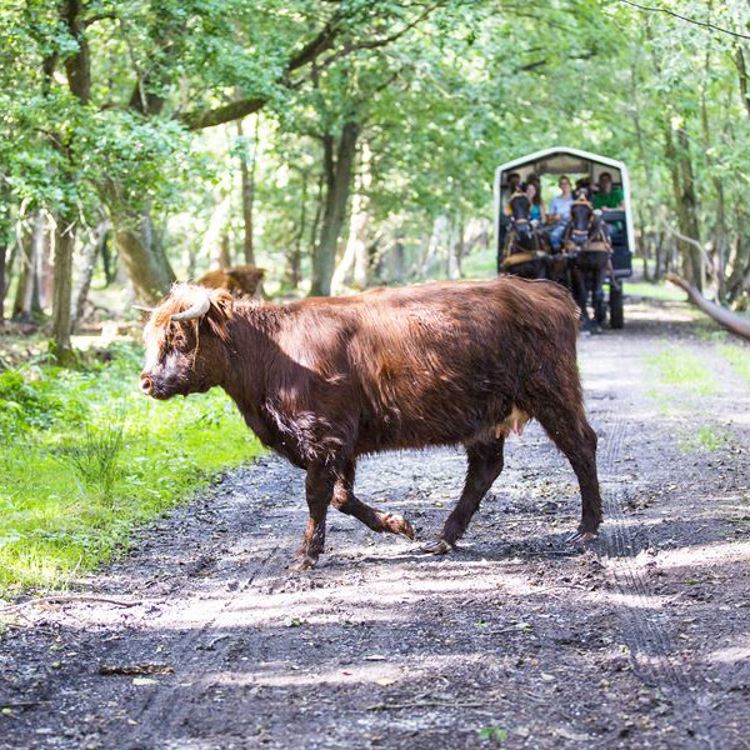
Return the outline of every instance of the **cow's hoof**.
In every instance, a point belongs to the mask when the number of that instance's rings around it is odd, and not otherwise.
[[[300,572],[314,568],[317,562],[317,557],[312,557],[308,555],[302,555],[295,560],[288,568],[290,572]]]
[[[427,544],[422,546],[419,550],[426,554],[441,555],[447,554],[455,548],[445,540],[441,538],[432,543]]]
[[[415,540],[415,532],[411,524],[402,516],[398,514],[386,513],[383,518],[383,525],[385,530],[390,533],[403,535],[404,536],[411,540]]]
[[[580,529],[566,537],[566,542],[571,545],[580,544],[585,544],[597,538],[597,533]]]

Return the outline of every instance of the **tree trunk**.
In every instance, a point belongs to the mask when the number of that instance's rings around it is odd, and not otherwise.
[[[125,211],[111,215],[114,232],[114,238],[119,254],[133,287],[136,298],[149,304],[156,304],[168,291],[170,286],[175,280],[175,276],[166,258],[156,242],[149,213],[145,210],[137,220]]]
[[[45,233],[41,251],[37,257],[37,290],[39,307],[43,310],[49,310],[53,307],[54,293],[54,248],[56,240],[54,233],[54,227],[50,226]]]
[[[231,264],[227,258],[228,248],[224,246],[224,238],[227,234],[231,205],[231,198],[230,194],[226,194],[214,208],[201,244],[199,255],[208,259],[212,267],[224,268]]]
[[[20,248],[20,269],[11,318],[14,322],[31,323],[35,313],[42,313],[35,304],[36,275],[38,266],[37,258],[42,251],[42,245],[44,240],[45,224],[44,216],[42,211],[36,211],[32,230],[22,238]]]
[[[437,262],[440,254],[440,248],[450,242],[449,231],[449,221],[447,216],[443,215],[439,215],[434,219],[432,231],[426,247],[426,251],[420,265],[420,275],[422,279],[426,279],[430,277]]]
[[[447,277],[452,280],[459,279],[462,274],[461,262],[464,250],[464,224],[462,216],[452,227],[450,233],[451,237],[449,247],[447,269]]]
[[[735,62],[738,74],[738,80],[741,99],[745,108],[746,113],[750,118],[750,89],[748,85],[748,73],[744,48],[741,42],[738,42],[735,53]]]
[[[300,280],[302,246],[306,225],[308,184],[309,178],[309,173],[305,170],[302,174],[302,185],[300,201],[300,213],[298,226],[294,242],[291,250],[287,255],[287,262],[286,283],[290,289],[294,290],[298,287]]]
[[[68,366],[74,361],[74,355],[70,338],[72,323],[71,312],[72,290],[72,270],[76,233],[75,221],[66,221],[59,217],[55,234],[54,263],[54,287],[52,317],[52,333],[51,350],[59,365]]]
[[[73,259],[76,237],[76,220],[74,209],[70,206],[60,211],[55,224],[52,308],[52,340],[49,348],[59,364],[64,367],[72,364],[75,358],[71,343],[72,315],[72,277]],[[90,99],[91,80],[90,71],[90,55],[82,14],[84,9],[80,0],[62,0],[59,9],[61,20],[65,23],[70,34],[77,42],[76,51],[63,59],[69,89],[82,105],[87,105]],[[71,167],[70,174],[75,174],[75,165],[71,156],[70,143],[58,138],[56,147]]]
[[[6,270],[7,248],[7,243],[3,238],[0,242],[0,328],[4,323],[5,319],[4,310],[4,304],[6,288]]]
[[[72,316],[72,329],[83,317],[86,303],[98,255],[105,245],[107,235],[110,230],[110,225],[108,221],[103,221],[93,230],[88,242],[84,247],[82,253],[82,263],[78,283],[73,295],[74,301]]]
[[[394,282],[402,284],[405,278],[406,265],[405,248],[402,240],[400,238],[395,240],[393,247],[393,268],[392,277]]]
[[[696,210],[696,200],[688,137],[683,125],[677,129],[677,146],[669,123],[666,119],[664,123],[665,141],[665,155],[669,165],[674,199],[680,233],[700,244],[700,235]],[[683,262],[683,272],[698,290],[702,292],[704,285],[704,267],[702,255],[698,247],[683,239],[677,239]]]
[[[320,224],[323,212],[326,177],[325,167],[321,172],[318,182],[318,187],[316,201],[316,208],[310,232],[310,257],[314,258],[316,253],[316,249],[318,245],[320,236]]]
[[[359,123],[349,121],[344,126],[334,155],[335,144],[334,137],[329,134],[324,137],[324,159],[326,179],[326,195],[320,241],[317,246],[313,259],[313,274],[310,295],[315,296],[326,296],[330,294],[331,282],[335,266],[335,260],[338,243],[345,218],[352,178],[356,145],[360,130]]]
[[[712,137],[707,102],[707,89],[711,68],[711,48],[709,40],[704,59],[704,79],[701,85],[700,102],[700,111],[703,142],[707,171],[711,178],[717,196],[716,216],[714,227],[714,244],[716,273],[717,295],[719,301],[724,300],[726,295],[725,273],[726,257],[726,244],[727,232],[724,187],[723,180],[717,176],[712,155]],[[711,9],[711,3],[709,3],[709,12]]]
[[[248,163],[247,151],[244,142],[240,151],[240,166],[242,193],[242,204],[244,231],[243,245],[245,264],[256,264],[254,249],[254,229],[253,214],[255,191],[255,177],[260,116],[256,114],[254,132],[253,149]],[[243,138],[242,120],[237,120],[237,127],[238,135]]]
[[[8,249],[11,244],[11,229],[12,223],[11,214],[9,208],[10,198],[8,189],[4,187],[0,189],[0,200],[5,208],[0,207],[0,327],[1,329],[5,321],[4,308],[4,302],[8,285],[8,275],[6,271],[8,256]]]
[[[372,183],[371,165],[372,155],[369,145],[366,141],[361,148],[361,164],[358,189],[355,204],[352,211],[352,226],[354,242],[354,259],[353,282],[355,288],[362,290],[367,287],[370,262],[370,254],[367,247],[367,237],[371,221],[369,210],[369,193]]]

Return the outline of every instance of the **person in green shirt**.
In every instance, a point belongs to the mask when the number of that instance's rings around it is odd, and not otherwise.
[[[612,178],[610,172],[602,172],[599,178],[598,185],[598,191],[593,196],[593,207],[596,209],[601,209],[605,211],[611,209],[620,209],[624,208],[624,194],[622,189],[618,187],[613,187]]]

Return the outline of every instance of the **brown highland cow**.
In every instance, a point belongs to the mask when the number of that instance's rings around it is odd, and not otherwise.
[[[196,284],[212,289],[226,289],[235,296],[243,296],[254,297],[258,291],[265,274],[264,269],[249,264],[235,266],[209,271],[196,280]]]
[[[307,471],[306,486],[309,520],[299,554],[298,569],[313,566],[324,548],[325,522],[329,505],[362,521],[373,530],[415,537],[411,524],[401,516],[370,507],[356,497],[353,488],[357,458],[363,454],[404,448],[464,444],[469,461],[461,499],[448,517],[439,539],[424,550],[444,554],[461,538],[481,500],[503,468],[503,444],[509,433],[535,417],[569,460],[577,476],[582,498],[582,520],[573,540],[588,540],[596,534],[602,515],[595,457],[597,439],[585,416],[576,358],[577,310],[569,294],[555,283],[505,277],[484,282],[451,282],[369,292],[351,297],[308,299],[283,305],[233,299],[226,291],[179,284],[153,312],[145,330],[146,362],[141,378],[143,392],[159,400],[221,386],[236,403],[245,420],[263,443]]]

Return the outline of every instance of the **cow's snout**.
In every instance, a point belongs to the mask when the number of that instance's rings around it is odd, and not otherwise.
[[[146,373],[142,373],[140,377],[140,383],[142,392],[146,395],[152,395],[154,387],[154,382],[151,376]]]

